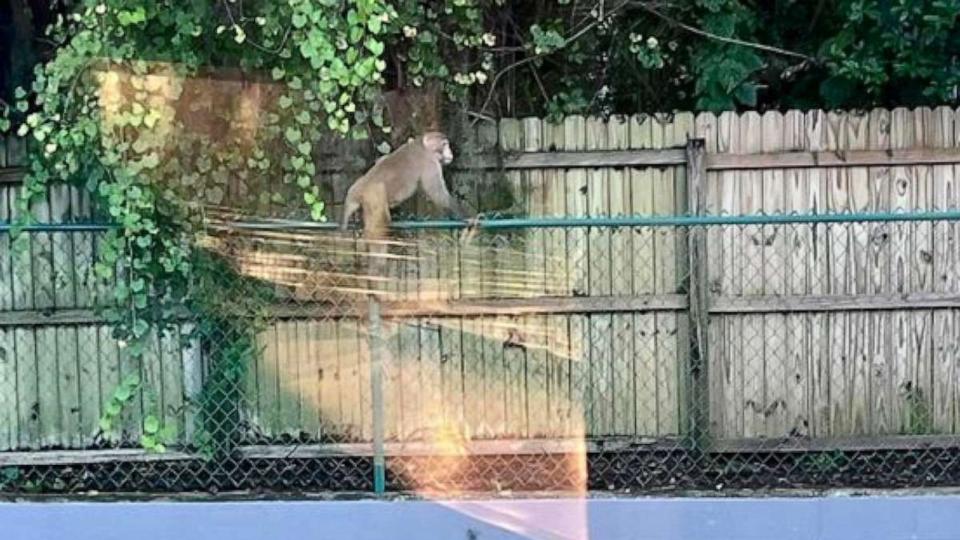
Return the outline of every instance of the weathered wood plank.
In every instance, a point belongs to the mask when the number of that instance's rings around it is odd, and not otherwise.
[[[486,436],[484,399],[486,390],[484,366],[483,335],[482,318],[476,317],[462,319],[461,326],[463,390],[465,431],[468,439],[478,436]]]
[[[180,360],[182,364],[184,400],[186,404],[193,404],[198,402],[203,386],[203,365],[199,339],[193,336],[195,327],[190,324],[181,326],[179,332],[180,344],[182,351]],[[181,434],[181,441],[185,443],[191,443],[195,441],[197,416],[195,407],[187,406],[182,413],[182,424],[184,428]],[[249,391],[250,386],[243,386],[243,400],[239,406],[244,414],[251,409],[250,402],[256,400],[256,395]],[[251,374],[255,374],[255,363],[244,366],[248,381],[240,381],[239,385],[249,385]]]
[[[419,344],[420,387],[422,395],[421,404],[423,411],[424,424],[423,428],[430,434],[434,434],[445,427],[443,422],[444,410],[449,405],[443,402],[441,371],[442,363],[442,352],[440,338],[440,327],[428,319],[420,319],[418,324]]]
[[[612,407],[612,433],[618,435],[631,435],[635,433],[635,405],[634,386],[635,382],[634,365],[633,334],[633,314],[618,314],[611,316],[612,361],[610,393],[613,402]]]
[[[678,347],[678,322],[676,314],[657,314],[656,321],[657,373],[656,378],[657,386],[656,390],[657,402],[657,436],[678,435],[680,431],[679,381],[680,373],[678,367],[680,361]]]
[[[507,430],[506,389],[506,374],[503,357],[503,339],[498,339],[497,329],[499,324],[499,317],[484,317],[480,322],[480,336],[482,340],[483,376],[483,432],[483,438],[494,438]]]
[[[886,310],[953,309],[960,307],[960,294],[952,293],[921,293],[913,293],[866,295],[809,295],[771,296],[758,295],[742,296],[720,296],[712,298],[709,310],[712,314],[795,312],[873,311]]]
[[[278,389],[279,429],[281,434],[298,435],[301,425],[300,411],[301,405],[299,388],[300,384],[299,365],[297,355],[296,321],[285,321],[276,323],[277,347],[276,351]]]
[[[365,421],[370,419],[370,393],[369,378],[360,374],[368,374],[370,368],[365,325],[358,320],[341,319],[337,324],[340,365],[339,370],[339,384],[342,412],[342,430],[349,440],[358,440],[364,431]],[[409,361],[418,365],[418,347],[416,334],[412,333],[410,340],[405,340],[404,344],[411,343],[413,354]],[[420,388],[414,388],[414,393],[418,392]]]
[[[568,320],[569,327],[570,369],[570,424],[575,436],[586,437],[589,433],[588,413],[589,399],[588,389],[590,381],[590,340],[588,316],[580,315],[571,315]]]
[[[465,407],[467,407],[464,366],[464,356],[466,352],[463,346],[463,320],[457,320],[449,321],[438,319],[432,322],[438,326],[440,332],[439,339],[439,350],[441,398],[442,408],[440,412],[443,422],[457,433],[463,435],[468,433]]]
[[[258,337],[258,344],[264,349],[257,366],[257,396],[258,406],[256,420],[258,426],[267,436],[275,436],[279,434],[279,385],[278,380],[279,372],[278,365],[277,326],[273,324],[268,326]]]
[[[525,402],[527,418],[527,436],[532,438],[551,436],[548,393],[549,381],[549,344],[548,339],[550,330],[547,325],[547,317],[543,315],[526,316],[520,319],[523,323],[523,340],[525,347],[525,376],[526,380],[525,395]]]
[[[738,153],[716,154],[707,157],[707,168],[712,171],[736,170],[820,168],[901,166],[949,164],[960,163],[960,152],[955,149],[914,149],[907,147],[901,149],[881,150],[847,150],[800,152]]]
[[[81,432],[81,394],[79,368],[77,327],[57,327],[56,332],[57,352],[56,357],[60,415],[60,438],[64,446],[76,448],[81,446],[83,440]]]
[[[18,448],[38,448],[42,445],[40,423],[40,400],[35,330],[30,329],[17,328],[13,330],[15,351],[17,384],[16,406],[18,421]]]
[[[0,451],[7,451],[18,447],[19,424],[17,413],[18,396],[17,389],[17,370],[18,358],[16,354],[15,339],[15,333],[13,329],[5,330],[0,328]]]
[[[98,393],[99,401],[98,414],[102,414],[107,408],[114,393],[121,381],[121,370],[119,352],[116,341],[112,337],[112,329],[105,325],[97,325],[97,343],[99,375]],[[117,425],[118,430],[124,426]],[[117,423],[122,422],[122,417]]]
[[[693,227],[685,231],[687,241],[686,252],[687,288],[690,306],[687,315],[688,338],[679,344],[681,353],[674,360],[687,371],[679,374],[687,387],[685,399],[681,401],[683,411],[690,411],[689,428],[696,444],[703,445],[710,431],[710,368],[709,291],[709,275],[708,230],[703,227]],[[705,141],[701,139],[687,141],[686,197],[685,204],[687,212],[694,215],[705,215],[707,211],[707,174],[704,165]]]
[[[763,318],[763,344],[765,356],[763,402],[765,421],[764,432],[768,435],[781,435],[788,432],[789,414],[786,403],[790,359],[785,344],[787,329],[786,317],[769,315]],[[761,243],[763,295],[781,295],[787,293],[787,272],[791,269],[787,265],[786,240],[790,226],[761,226],[758,239]],[[761,144],[763,151],[779,151],[789,146],[797,131],[798,116],[785,117],[778,112],[765,112],[761,119]],[[787,208],[784,170],[763,170],[761,178],[762,200],[762,212],[769,214],[783,214]]]
[[[772,355],[766,348],[764,333],[764,318],[747,315],[741,318],[742,330],[743,377],[744,389],[744,435],[755,436],[764,434],[766,421],[767,361]],[[764,240],[762,226],[746,226],[738,231],[738,241],[741,246],[742,258],[737,262],[742,265],[739,275],[741,295],[762,294],[764,290]],[[746,171],[740,174],[741,189],[738,204],[741,213],[749,215],[763,211],[763,173],[759,171]],[[763,132],[762,117],[754,112],[747,112],[739,117],[739,136],[735,141],[733,149],[743,153],[760,151],[763,147]]]
[[[54,326],[36,329],[37,387],[38,391],[40,436],[41,444],[47,446],[62,445],[70,443],[64,440],[61,419],[62,409],[59,398],[60,388],[59,374],[57,365],[60,351],[57,345],[57,330]]]
[[[525,379],[526,361],[526,350],[524,343],[528,337],[524,332],[524,326],[522,321],[515,317],[498,317],[495,341],[501,344],[503,363],[503,380],[505,404],[505,414],[504,431],[496,434],[500,437],[526,437],[529,429],[528,416],[527,388]]]
[[[111,358],[108,356],[104,357],[101,353],[99,341],[99,326],[86,325],[76,327],[77,337],[78,381],[79,393],[79,432],[82,446],[88,446],[93,442],[99,429],[99,421],[101,414],[100,372],[102,360]]]
[[[561,437],[568,436],[582,436],[582,433],[575,433],[571,420],[572,410],[571,367],[572,359],[568,317],[561,315],[547,315],[547,370],[548,384],[547,388],[548,400],[547,414],[550,425],[549,433],[553,436]]]
[[[11,253],[12,245],[10,235],[5,232],[0,232],[0,312],[9,310],[14,307],[14,284],[15,280],[13,262],[13,257]],[[16,190],[13,188],[0,185],[0,223],[11,221],[11,207]],[[2,146],[2,139],[0,139],[0,155],[6,150]]]
[[[320,381],[320,403],[321,417],[323,424],[323,439],[336,436],[341,425],[342,411],[339,388],[340,374],[340,353],[337,332],[337,321],[316,321],[317,341],[321,344],[318,348],[319,360],[318,377]],[[384,363],[386,369],[395,369],[396,363],[395,353],[397,340],[396,325],[384,325],[385,346],[384,351],[385,356]],[[385,406],[387,419],[394,405],[385,391]],[[385,389],[389,391],[392,385],[386,384]],[[387,427],[391,425],[388,420]]]
[[[657,368],[658,358],[656,344],[658,322],[655,314],[634,314],[633,319],[633,334],[632,338],[633,358],[633,381],[635,401],[634,407],[635,415],[635,433],[640,436],[656,436],[658,427],[658,410],[660,403],[658,393],[658,372]]]
[[[185,429],[182,412],[185,404],[184,395],[184,378],[181,339],[179,328],[172,328],[160,335],[161,385],[162,389],[160,399],[162,405],[160,421],[165,428],[174,430],[178,439],[182,437]]]

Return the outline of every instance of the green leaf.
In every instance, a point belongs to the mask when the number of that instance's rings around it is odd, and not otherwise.
[[[293,99],[286,95],[279,97],[278,104],[282,109],[286,109],[293,105]]]
[[[312,147],[309,142],[304,141],[299,144],[297,148],[300,153],[306,156],[310,155],[312,151]]]
[[[146,433],[151,435],[155,434],[159,431],[160,427],[160,423],[158,418],[153,415],[149,415],[144,419],[144,423],[143,428]]]
[[[117,397],[118,390],[115,394],[114,399],[111,399],[108,403],[105,409],[106,414],[111,417],[115,417],[121,413],[122,409],[122,401],[118,400]]]
[[[301,141],[302,135],[300,130],[294,127],[290,127],[285,130],[285,139],[292,144],[296,144]]]
[[[382,21],[377,17],[371,17],[367,22],[367,26],[371,33],[375,34],[379,34],[382,29]]]
[[[140,442],[142,447],[149,450],[154,450],[157,445],[156,439],[153,435],[146,435],[141,436]]]
[[[383,42],[373,39],[369,39],[365,44],[366,48],[375,55],[378,56],[382,55],[385,49],[385,46]]]
[[[271,75],[273,79],[274,80],[278,80],[282,79],[286,75],[285,74],[284,70],[278,67],[272,68]]]
[[[306,16],[302,13],[295,13],[292,18],[292,23],[294,27],[298,29],[302,28],[307,25],[308,20]]]
[[[110,418],[106,417],[101,417],[99,421],[99,427],[102,432],[106,433],[112,431],[113,427],[113,423]]]
[[[148,332],[149,328],[149,324],[145,320],[141,319],[137,319],[134,324],[133,329],[133,333],[135,337],[140,338],[144,336]],[[138,344],[142,346],[142,344]]]
[[[314,221],[325,222],[326,220],[325,211],[324,213],[325,206],[322,201],[319,201],[311,206],[311,216]]]

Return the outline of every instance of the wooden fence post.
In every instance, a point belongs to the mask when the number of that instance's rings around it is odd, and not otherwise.
[[[688,282],[689,308],[688,312],[690,333],[689,372],[690,389],[689,430],[695,449],[702,450],[707,446],[710,433],[709,424],[710,410],[708,374],[708,275],[706,263],[707,232],[703,225],[694,225],[687,231],[688,253]],[[689,214],[701,216],[706,214],[706,186],[705,143],[703,139],[688,138],[686,150],[687,206]]]

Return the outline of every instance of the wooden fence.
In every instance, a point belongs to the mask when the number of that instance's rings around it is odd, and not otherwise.
[[[535,228],[482,234],[473,245],[460,246],[449,233],[431,231],[401,236],[386,323],[386,433],[388,441],[433,440],[446,429],[476,440],[628,439],[664,442],[690,433],[698,398],[706,408],[705,427],[718,448],[755,448],[765,440],[814,447],[916,444],[915,436],[951,437],[960,427],[960,221],[897,221],[867,223],[720,225],[703,227]],[[960,206],[960,119],[956,110],[941,108],[858,113],[786,112],[599,119],[571,117],[556,125],[537,119],[501,120],[498,141],[505,154],[502,171],[520,214],[533,217],[716,215],[957,210]],[[36,233],[29,254],[13,254],[5,237],[0,243],[0,450],[88,447],[96,433],[99,414],[115,384],[133,366],[89,309],[96,294],[89,276],[97,244],[95,233]],[[305,433],[313,440],[370,441],[369,353],[363,321],[299,307],[298,316],[278,318],[261,338],[265,349],[248,381],[248,417],[266,437]],[[199,390],[205,368],[198,347],[181,349],[166,337],[143,365],[162,383],[158,399],[186,441],[191,437],[189,398]],[[90,206],[83,194],[65,188],[53,190],[38,212],[43,222],[87,218]],[[452,180],[484,190],[500,171],[482,170],[485,157],[471,157]],[[16,172],[0,173],[0,221],[12,217]],[[702,170],[688,170],[688,137],[705,141]],[[339,196],[351,175],[329,171],[320,178]],[[0,165],[16,165],[20,150],[8,143]],[[135,433],[140,413],[132,410],[126,422]],[[690,356],[692,341],[706,360]]]

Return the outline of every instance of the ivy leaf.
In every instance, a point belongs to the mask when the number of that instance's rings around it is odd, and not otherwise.
[[[306,16],[302,13],[295,13],[292,18],[292,23],[295,28],[300,29],[307,25],[308,20]]]
[[[301,141],[302,136],[301,131],[294,127],[290,127],[285,130],[285,139],[292,144],[296,144]]]
[[[149,450],[155,450],[157,445],[156,439],[153,435],[146,435],[141,436],[140,442],[142,447]]]
[[[365,44],[366,48],[375,55],[378,56],[382,55],[385,49],[385,46],[383,42],[373,39],[369,39]]]
[[[311,145],[307,142],[301,142],[297,147],[299,152],[304,155],[310,155],[312,150],[312,149]]]
[[[153,415],[150,415],[145,418],[143,428],[146,433],[151,435],[155,434],[159,431],[160,427],[160,423],[157,417]]]
[[[382,22],[380,18],[376,17],[372,17],[367,21],[367,26],[371,33],[375,34],[379,34],[382,29]]]
[[[135,374],[131,374],[125,377],[121,383],[124,387],[133,388],[139,386],[141,381],[139,375]]]
[[[130,386],[124,385],[120,385],[115,391],[113,396],[114,400],[108,406],[108,412],[117,411],[111,414],[117,414],[122,406],[121,404],[127,402],[132,396],[133,390]],[[117,404],[115,408],[110,406]]]
[[[325,222],[326,218],[324,210],[325,210],[325,206],[322,201],[318,201],[311,206],[311,216],[314,221]]]
[[[122,400],[118,400],[115,395],[115,398],[110,400],[107,405],[105,409],[105,413],[110,417],[115,417],[122,412],[122,403],[129,399],[129,396]],[[108,427],[105,431],[110,429]]]
[[[286,109],[293,105],[293,100],[289,96],[285,95],[279,98],[278,103],[281,108]]]
[[[278,67],[272,68],[271,75],[273,79],[274,80],[279,80],[284,78],[285,74],[284,70]]]

